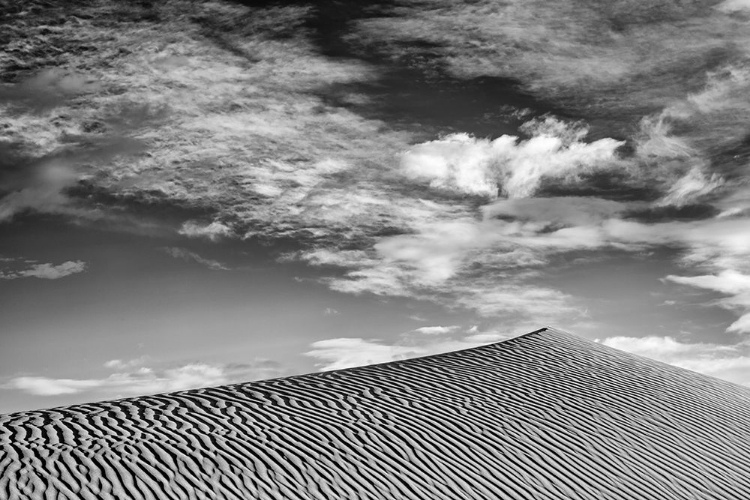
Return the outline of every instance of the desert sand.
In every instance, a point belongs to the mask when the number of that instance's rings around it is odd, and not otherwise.
[[[9,499],[466,499],[744,499],[750,495],[750,389],[608,348],[561,331],[547,328],[506,341],[463,351],[353,369],[0,416],[0,498]]]

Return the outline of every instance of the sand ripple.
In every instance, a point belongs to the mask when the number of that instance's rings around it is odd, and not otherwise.
[[[413,360],[310,375],[0,416],[0,498],[5,499],[304,499],[589,499],[741,499],[750,496],[750,389],[623,353],[550,328],[494,345]]]

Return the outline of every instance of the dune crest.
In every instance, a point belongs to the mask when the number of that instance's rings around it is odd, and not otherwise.
[[[435,356],[331,372],[0,416],[0,498],[9,499],[408,499],[742,499],[750,493],[750,389],[614,350],[557,330],[547,328],[496,344]]]

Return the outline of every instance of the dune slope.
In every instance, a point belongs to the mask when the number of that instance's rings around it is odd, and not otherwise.
[[[750,492],[750,390],[745,388],[611,349],[549,328],[507,341],[464,351],[387,364],[258,382],[0,416],[0,499],[128,499],[202,498],[335,499],[741,499]]]

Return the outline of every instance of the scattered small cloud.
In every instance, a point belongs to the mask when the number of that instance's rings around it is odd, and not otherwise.
[[[328,307],[324,309],[324,315],[329,316],[333,316],[340,315],[340,312],[337,310],[333,308]]]

